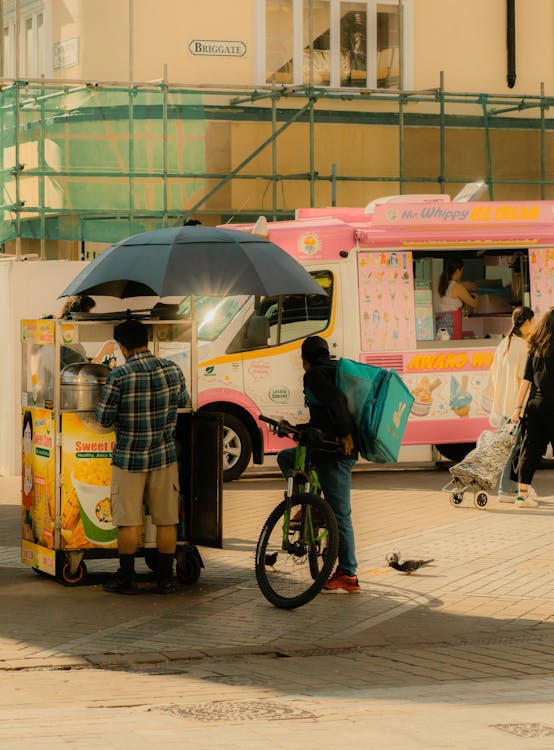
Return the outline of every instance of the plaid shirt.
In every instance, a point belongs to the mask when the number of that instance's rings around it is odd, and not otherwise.
[[[125,364],[116,368],[109,374],[96,409],[96,420],[105,427],[115,425],[116,439],[112,457],[113,465],[132,472],[147,471],[163,467],[176,462],[175,433],[178,407],[187,405],[188,397],[184,376],[180,368],[172,361],[157,358],[148,351],[130,355]]]

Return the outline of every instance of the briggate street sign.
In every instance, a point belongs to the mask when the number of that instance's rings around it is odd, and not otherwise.
[[[242,41],[220,40],[191,40],[188,45],[189,52],[194,55],[222,57],[241,57],[245,55],[247,50],[246,43]]]

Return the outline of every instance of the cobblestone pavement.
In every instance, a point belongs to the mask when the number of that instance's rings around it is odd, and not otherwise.
[[[279,478],[253,476],[224,487],[224,550],[201,550],[206,566],[198,583],[170,596],[115,597],[103,592],[100,584],[116,560],[90,561],[89,585],[71,589],[37,576],[19,562],[17,478],[0,478],[0,696],[0,748],[32,748],[145,747],[239,748],[316,748],[335,736],[355,747],[420,748],[554,748],[554,719],[550,718],[554,691],[554,471],[540,471],[534,484],[543,501],[538,509],[520,510],[491,498],[485,510],[475,509],[469,498],[455,509],[441,490],[449,475],[438,471],[359,472],[354,475],[353,508],[363,591],[360,595],[322,596],[292,613],[272,608],[260,594],[253,576],[253,557],[258,530],[283,490]],[[383,566],[390,548],[398,546],[404,558],[433,557],[434,564],[409,577]],[[148,588],[148,572],[141,562],[140,574]]]

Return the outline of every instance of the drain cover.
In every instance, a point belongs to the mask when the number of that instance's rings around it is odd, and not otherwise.
[[[554,736],[554,727],[539,723],[514,723],[512,724],[502,724],[492,725],[493,727],[517,736],[530,738]]]
[[[311,719],[318,718],[314,714],[294,707],[288,704],[282,704],[266,701],[215,701],[217,702],[193,704],[182,706],[173,705],[156,707],[156,709],[181,718],[203,721],[236,721],[234,722],[301,719]]]

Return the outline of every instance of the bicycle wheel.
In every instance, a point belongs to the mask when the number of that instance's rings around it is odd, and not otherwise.
[[[256,550],[256,576],[260,589],[267,600],[279,608],[292,609],[306,604],[316,596],[330,576],[338,554],[338,530],[335,515],[327,502],[315,495],[303,493],[292,497],[290,501],[290,514],[287,510],[287,500],[280,503],[269,516],[261,531]]]

